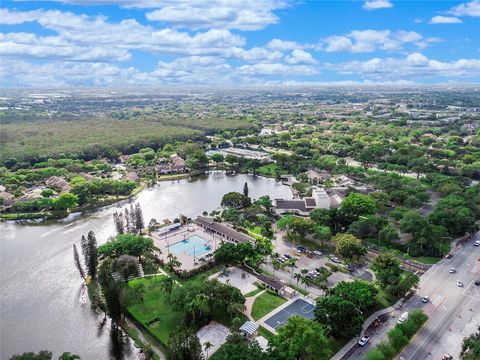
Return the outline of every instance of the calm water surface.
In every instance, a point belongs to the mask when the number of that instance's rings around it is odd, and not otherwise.
[[[129,202],[123,202],[93,212],[72,214],[65,219],[34,224],[0,223],[0,359],[7,359],[13,354],[28,351],[51,350],[56,358],[65,350],[81,355],[82,359],[108,359],[113,357],[109,326],[100,327],[101,318],[92,313],[88,304],[84,305],[79,302],[82,282],[73,263],[72,244],[79,244],[80,236],[91,230],[95,231],[99,244],[103,243],[114,234],[112,214],[126,207]],[[160,221],[166,218],[172,219],[180,213],[192,217],[201,214],[204,210],[211,211],[219,206],[223,194],[230,191],[242,191],[244,182],[248,183],[251,197],[255,199],[263,195],[268,195],[272,198],[292,198],[290,189],[271,179],[246,175],[227,176],[219,171],[198,178],[161,183],[143,191],[133,200],[141,204],[146,224],[153,217]],[[135,350],[125,351],[124,359],[136,359],[140,356]]]

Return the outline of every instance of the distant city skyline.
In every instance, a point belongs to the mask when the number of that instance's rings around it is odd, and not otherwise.
[[[2,1],[0,12],[0,87],[15,87],[126,86],[232,86],[358,84],[446,84],[480,83],[480,0],[466,1],[392,1],[388,0],[344,1],[208,0],[124,0],[59,0],[55,1]]]

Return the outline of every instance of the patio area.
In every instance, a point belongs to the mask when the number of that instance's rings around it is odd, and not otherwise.
[[[207,325],[201,328],[197,333],[200,343],[202,346],[202,351],[206,359],[210,358],[226,341],[226,339],[230,333],[229,329],[225,326],[216,322],[212,321]],[[206,352],[205,345],[208,341],[212,346]]]
[[[253,291],[257,290],[257,286],[254,284],[258,279],[254,276],[236,267],[232,267],[228,269],[228,274],[224,274],[221,272],[211,275],[209,279],[215,278],[222,283],[226,283],[239,289],[242,293],[244,295]]]

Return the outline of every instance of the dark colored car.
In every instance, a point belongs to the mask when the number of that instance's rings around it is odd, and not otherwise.
[[[478,281],[474,281],[476,282],[474,283],[476,286],[480,286],[480,280],[476,280]]]

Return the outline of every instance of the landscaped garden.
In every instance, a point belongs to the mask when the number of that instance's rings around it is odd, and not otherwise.
[[[169,295],[162,286],[162,281],[167,276],[158,276],[136,279],[129,282],[129,293],[133,292],[135,288],[139,284],[143,284],[145,289],[143,302],[138,302],[131,304],[127,307],[129,313],[133,318],[139,322],[159,341],[166,346],[170,335],[184,318],[184,314],[180,311],[174,311],[168,301]]]

